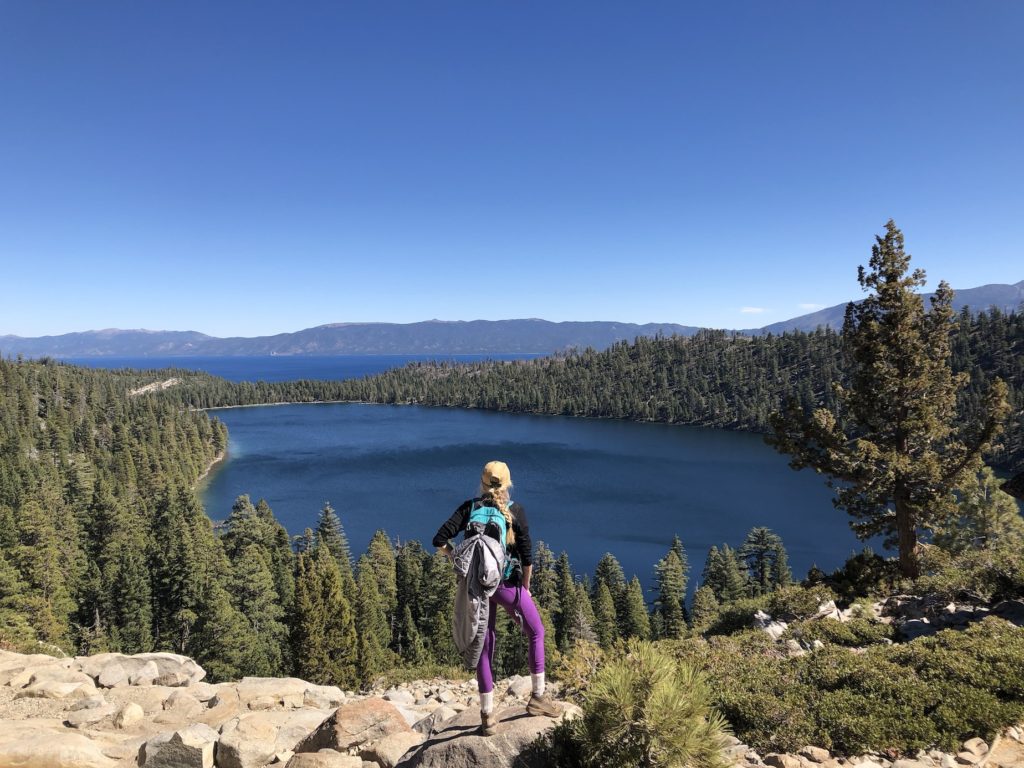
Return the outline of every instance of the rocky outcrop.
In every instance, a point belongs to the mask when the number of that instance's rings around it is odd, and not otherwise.
[[[430,680],[358,694],[293,678],[246,678],[238,682],[215,684],[203,682],[204,672],[193,660],[171,654],[147,654],[136,657],[117,654],[58,659],[42,655],[21,655],[0,651],[0,768],[117,768],[128,765],[155,768],[456,768],[472,766],[540,768],[544,759],[533,745],[557,720],[527,715],[525,704],[530,692],[529,676],[500,681],[495,689],[496,735],[481,737],[475,681]],[[991,744],[971,738],[954,754],[927,752],[893,761],[883,754],[836,758],[820,747],[807,746],[795,754],[760,755],[734,738],[725,752],[736,768],[837,768],[856,765],[865,768],[1005,768],[1024,765],[1024,732],[1013,727]],[[562,702],[563,718],[579,717],[581,711],[573,705]],[[836,618],[830,609],[821,618]]]

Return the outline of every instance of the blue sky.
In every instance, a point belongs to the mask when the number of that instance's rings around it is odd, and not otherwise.
[[[196,330],[217,335],[262,335],[332,322],[531,317],[671,322],[722,327],[755,327],[858,296],[855,273],[889,216],[902,227],[916,265],[958,287],[1024,280],[1024,2],[742,2],[672,3],[428,2],[0,2],[0,334],[37,335],[107,327]]]

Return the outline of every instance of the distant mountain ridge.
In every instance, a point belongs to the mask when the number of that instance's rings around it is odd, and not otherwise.
[[[548,353],[586,347],[602,350],[619,341],[631,341],[639,336],[692,336],[702,328],[669,323],[638,324],[607,321],[554,322],[538,319],[507,320],[442,321],[432,320],[405,324],[389,323],[334,323],[272,336],[219,338],[193,331],[162,331],[109,329],[30,338],[8,335],[0,336],[0,357],[21,354],[28,357],[126,357],[395,354],[400,355],[421,355]],[[1024,302],[1024,280],[1015,284],[993,284],[955,291],[953,306],[958,313],[965,306],[977,311],[995,307],[1005,312],[1019,310]],[[821,326],[841,329],[846,305],[841,304],[760,328],[737,331],[746,335],[779,334],[788,331],[812,331]]]
[[[965,306],[974,311],[981,311],[996,308],[1004,312],[1018,311],[1024,303],[1024,280],[1015,284],[989,284],[978,287],[954,291],[953,310],[959,313]],[[750,335],[779,334],[789,331],[802,331],[809,332],[821,327],[830,327],[838,331],[842,327],[847,303],[844,303],[756,329],[744,329],[739,332]],[[934,293],[924,294],[926,302]]]
[[[379,323],[336,323],[273,336],[219,338],[191,331],[102,330],[32,338],[0,335],[0,355],[50,356],[59,357],[113,356],[136,357],[159,356],[249,356],[257,355],[462,354],[548,353],[575,348],[604,349],[619,341],[631,341],[638,336],[672,335],[691,336],[701,328],[667,323],[638,324],[614,322],[553,322],[536,319],[492,321],[428,321],[405,324]]]

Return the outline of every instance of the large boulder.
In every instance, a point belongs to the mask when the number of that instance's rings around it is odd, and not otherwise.
[[[317,752],[322,749],[331,749],[341,752],[375,743],[386,737],[396,733],[412,733],[412,729],[394,705],[381,699],[369,698],[341,706],[314,731],[295,746],[295,753]]]
[[[224,724],[216,750],[216,761],[218,768],[261,768],[273,759],[275,755],[288,751],[298,751],[295,745],[320,725],[329,713],[322,710],[306,710],[274,711],[247,712]]]
[[[246,677],[234,686],[242,709],[261,710],[280,708],[300,708],[305,705],[307,689],[320,688],[298,678],[276,678]]]
[[[424,740],[424,736],[417,732],[398,732],[385,737],[361,750],[360,755],[365,761],[375,763],[382,768],[394,768],[408,752],[412,748],[421,744]]]
[[[0,721],[0,768],[113,768],[115,761],[105,755],[100,745],[83,735],[54,725],[54,721],[19,720],[15,721]]]
[[[144,743],[139,750],[138,765],[147,768],[213,768],[215,748],[218,738],[217,732],[203,724],[193,724],[184,729],[160,734]]]
[[[479,736],[480,716],[475,708],[468,709],[444,723],[443,728],[425,742],[421,749],[398,764],[398,768],[469,768],[473,766],[485,766],[495,768],[548,768],[542,756],[531,754],[527,747],[557,723],[557,719],[529,716],[522,707],[515,707],[496,711],[496,733],[490,737]],[[563,717],[574,718],[580,716],[580,709],[574,705],[562,703]]]
[[[362,757],[345,755],[333,750],[323,750],[319,752],[295,754],[288,761],[285,768],[362,768],[364,762]]]

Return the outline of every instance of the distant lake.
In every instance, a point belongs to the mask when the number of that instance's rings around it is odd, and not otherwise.
[[[486,360],[507,360],[530,359],[541,356],[536,354],[480,355],[348,355],[326,356],[217,356],[123,357],[86,357],[62,358],[66,362],[89,367],[112,369],[130,368],[144,369],[178,368],[201,371],[233,381],[286,381],[302,379],[323,380],[338,380],[362,377],[379,373],[414,362],[440,361],[475,362]]]
[[[229,426],[229,458],[205,485],[203,497],[207,512],[214,520],[226,518],[237,494],[266,499],[292,535],[314,525],[322,504],[329,500],[339,514],[356,555],[364,551],[375,529],[384,529],[394,539],[419,539],[427,548],[434,533],[460,502],[474,495],[482,464],[496,458],[509,463],[515,487],[513,497],[527,509],[533,539],[545,541],[556,553],[566,549],[577,572],[592,572],[603,552],[615,553],[629,576],[636,574],[648,586],[656,561],[666,553],[674,533],[680,535],[689,554],[691,586],[698,577],[710,545],[739,545],[750,528],[764,524],[783,536],[795,576],[802,577],[812,564],[831,571],[862,546],[848,528],[848,516],[832,507],[831,494],[818,474],[789,470],[786,458],[765,445],[760,435],[666,425],[523,415],[471,410],[356,404],[270,406],[219,410],[214,414]]]

